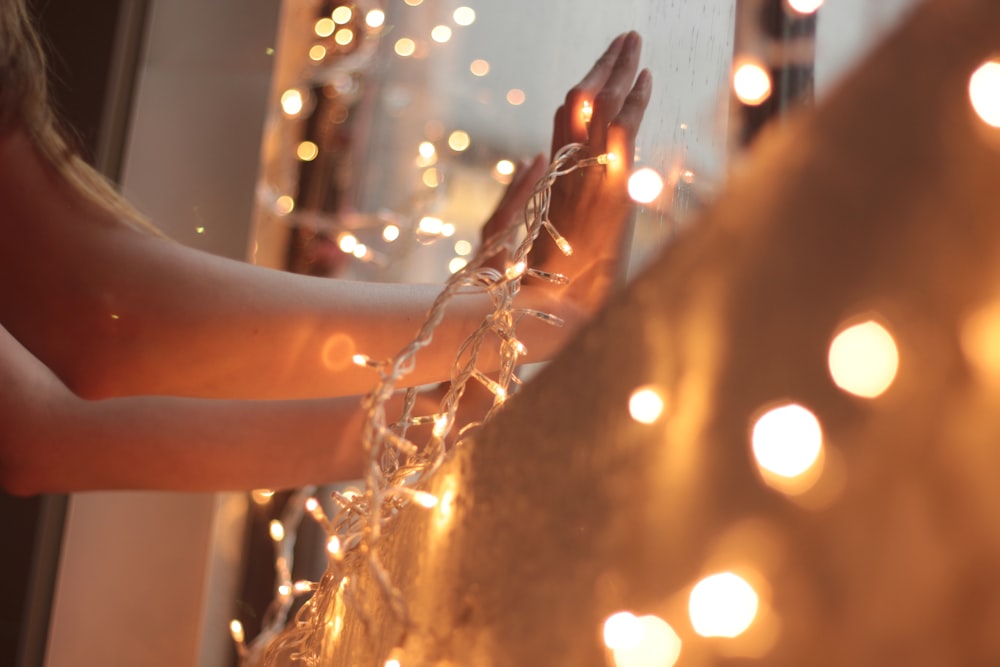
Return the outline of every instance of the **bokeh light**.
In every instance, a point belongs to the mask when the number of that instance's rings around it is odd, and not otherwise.
[[[1000,347],[997,343],[1000,339],[1000,301],[996,301],[981,308],[974,312],[966,318],[961,327],[960,336],[961,347],[964,354],[985,379],[995,382],[1000,379]]]
[[[681,639],[673,628],[661,618],[651,615],[646,615],[637,619],[641,633],[639,640],[635,645],[613,649],[615,667],[673,667],[677,662],[680,656],[682,644]]]
[[[507,102],[513,106],[521,106],[525,101],[526,97],[524,91],[520,89],[515,88],[509,90],[506,95]]]
[[[453,19],[457,25],[464,26],[472,25],[476,18],[476,13],[472,8],[465,6],[460,6],[453,13]]]
[[[338,246],[341,251],[348,254],[353,253],[358,244],[358,239],[352,234],[348,232],[342,232],[338,238]]]
[[[331,17],[334,22],[341,25],[348,23],[353,18],[353,12],[351,8],[347,6],[340,6],[333,10]]]
[[[636,203],[647,204],[656,200],[662,192],[664,185],[663,179],[658,172],[646,166],[635,171],[628,180],[628,191],[630,196]]]
[[[396,54],[402,57],[407,57],[412,56],[416,48],[415,42],[411,39],[406,37],[398,39],[395,43],[394,50]]]
[[[354,37],[353,31],[347,28],[342,28],[335,33],[334,37],[334,41],[341,46],[345,46],[349,44],[353,41]]]
[[[883,394],[892,384],[897,374],[899,363],[899,353],[893,336],[882,326],[873,320],[847,327],[835,336],[829,348],[828,364],[831,375],[836,385],[845,391],[855,395],[867,398],[874,398]]]
[[[630,648],[637,646],[642,641],[643,627],[638,618],[630,612],[624,611],[610,615],[605,621],[603,627],[603,635],[605,646],[611,650]]]
[[[275,210],[278,215],[287,215],[293,211],[295,206],[295,201],[290,195],[280,195],[275,202]]]
[[[647,386],[635,390],[631,395],[629,401],[629,412],[634,420],[643,424],[654,424],[664,412],[665,402],[659,391],[655,387]]]
[[[772,85],[770,75],[760,64],[747,62],[737,68],[733,77],[733,88],[738,99],[745,104],[753,106],[761,104],[769,98],[772,90]]]
[[[465,267],[468,263],[466,259],[462,257],[454,257],[449,261],[448,268],[449,272],[453,274],[456,273]]]
[[[432,40],[438,43],[446,43],[452,38],[452,32],[451,28],[445,25],[437,25],[432,29],[431,34]]]
[[[507,159],[501,159],[496,163],[495,168],[498,174],[505,176],[508,176],[513,174],[515,170],[515,166],[513,162]]]
[[[1000,61],[990,61],[979,67],[970,79],[969,90],[970,100],[975,111],[983,121],[992,127],[1000,128]]]
[[[807,15],[815,13],[823,4],[825,0],[788,0],[789,7],[794,11],[800,14]]]
[[[440,173],[436,168],[431,167],[423,171],[421,179],[424,185],[429,188],[437,188],[441,182]]]
[[[455,242],[454,246],[454,250],[457,255],[462,256],[466,256],[471,254],[473,248],[471,243],[466,240],[460,240]]]
[[[731,572],[723,572],[706,577],[697,583],[692,590],[689,599],[689,616],[695,632],[704,637],[715,637],[734,638],[744,633],[751,625],[756,617],[759,605],[759,598],[755,590],[746,580]]]
[[[316,21],[314,28],[315,34],[320,37],[328,37],[333,34],[336,27],[335,22],[330,18],[324,17]]]
[[[396,224],[388,224],[383,228],[382,235],[383,240],[390,243],[395,241],[399,238],[401,230]]]
[[[461,152],[469,148],[471,141],[468,133],[462,130],[455,130],[448,136],[448,144],[451,149],[457,152]]]
[[[490,66],[487,60],[477,59],[470,62],[470,72],[474,75],[480,77],[484,76],[490,72]]]
[[[326,58],[327,50],[325,46],[317,44],[311,47],[308,54],[311,60],[319,62]]]
[[[805,474],[818,460],[822,450],[822,432],[819,422],[812,412],[797,404],[787,404],[770,410],[760,417],[753,426],[752,435],[752,449],[758,465],[767,472],[786,478],[793,478]]]
[[[296,116],[303,111],[305,102],[301,91],[293,88],[283,92],[280,99],[280,104],[285,115],[292,117]]]
[[[299,159],[303,161],[312,161],[318,156],[319,150],[316,143],[307,140],[299,143],[296,150],[296,154]]]
[[[385,13],[379,9],[372,9],[366,14],[365,21],[368,26],[373,29],[381,27],[384,23],[385,19]]]

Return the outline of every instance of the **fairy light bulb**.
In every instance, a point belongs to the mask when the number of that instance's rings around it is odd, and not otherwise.
[[[613,649],[615,667],[673,667],[680,657],[682,642],[675,630],[665,620],[653,615],[636,618],[641,633],[638,642],[634,645]]]
[[[319,507],[319,503],[316,498],[310,497],[305,501],[304,505],[306,510],[311,513],[315,511]]]
[[[591,102],[585,99],[582,104],[581,111],[581,117],[584,123],[587,124],[591,122],[593,114],[593,107]]]
[[[275,494],[275,491],[271,489],[256,489],[251,492],[251,497],[254,503],[260,505],[264,505],[268,504]]]
[[[991,127],[1000,128],[1000,61],[993,60],[985,63],[977,69],[970,79],[969,88],[970,100],[975,111],[983,121]]]
[[[317,36],[322,37],[328,37],[333,34],[336,27],[335,22],[330,18],[324,17],[318,20],[317,20],[314,26],[314,31]]]
[[[365,17],[365,22],[368,27],[374,29],[380,28],[385,23],[385,12],[379,9],[373,9],[368,11]]]
[[[761,64],[753,62],[745,62],[736,69],[733,78],[733,89],[738,99],[746,105],[755,106],[762,104],[770,97],[772,89],[771,77]]]
[[[640,388],[634,391],[631,395],[629,401],[629,410],[630,414],[635,421],[644,424],[653,424],[659,419],[663,412],[665,405],[662,397],[656,388],[650,386]]]
[[[447,141],[448,145],[453,151],[460,152],[464,151],[469,148],[471,141],[468,133],[462,130],[454,130],[449,136]]]
[[[300,90],[292,88],[285,91],[281,94],[280,102],[283,112],[290,117],[294,117],[301,113],[304,107],[304,98]]]
[[[303,580],[298,580],[293,584],[293,588],[294,592],[301,595],[302,594],[309,593],[313,588],[313,583],[309,581]]]
[[[422,507],[429,509],[434,508],[438,503],[438,498],[432,494],[424,491],[417,491],[413,493],[413,500]]]
[[[543,227],[548,233],[556,244],[559,249],[565,256],[569,256],[573,254],[573,249],[571,245],[547,219],[542,224]]]
[[[525,260],[522,260],[507,267],[505,271],[505,277],[509,280],[514,280],[521,277],[527,268]]]
[[[664,187],[664,183],[663,179],[658,172],[646,166],[635,171],[630,177],[628,183],[628,191],[631,198],[636,202],[642,204],[647,204],[656,200],[661,193]]]
[[[809,15],[815,13],[823,4],[825,0],[788,0],[788,6],[794,11],[803,15]]]
[[[899,353],[893,336],[881,325],[874,321],[867,321],[841,330],[831,342],[828,357],[828,367],[835,384],[844,391],[865,398],[875,398],[883,394],[892,384],[896,377],[899,365]]]
[[[643,627],[638,618],[630,612],[622,611],[611,615],[605,621],[603,627],[603,638],[606,647],[613,650],[632,648],[639,645],[642,639]]]
[[[486,76],[490,70],[490,66],[488,61],[481,59],[471,61],[469,69],[472,74],[478,77]]]
[[[245,640],[245,632],[242,624],[239,620],[235,619],[230,622],[229,630],[230,628],[230,633],[234,641],[238,644],[242,644]]]
[[[445,25],[436,25],[431,32],[431,39],[436,42],[442,44],[448,42],[452,36],[452,32],[451,28]]]
[[[823,437],[819,422],[813,413],[800,405],[788,404],[769,410],[757,420],[752,429],[752,448],[757,464],[767,472],[786,478],[794,478],[804,474],[818,461],[822,450]]]
[[[440,235],[442,232],[444,223],[441,219],[431,216],[423,216],[418,223],[418,232],[429,235]]]
[[[439,438],[443,436],[447,432],[449,421],[447,414],[438,415],[434,420],[433,435]]]
[[[272,540],[276,542],[279,542],[284,539],[285,535],[284,527],[281,521],[277,520],[272,520],[269,525],[269,534]]]
[[[291,595],[293,588],[287,584],[282,584],[278,586],[278,594],[282,597],[287,597]]]
[[[688,609],[691,622],[695,632],[704,637],[713,637],[734,638],[744,633],[751,625],[755,619],[759,608],[759,598],[755,590],[746,580],[731,572],[724,572],[706,577],[697,583],[690,593]]]
[[[389,224],[384,227],[382,231],[382,236],[383,240],[390,243],[396,241],[400,235],[400,228],[394,224]]]
[[[338,536],[334,535],[328,538],[326,548],[328,553],[335,557],[339,557],[342,553],[342,543]]]
[[[333,10],[331,17],[336,24],[342,25],[347,23],[353,18],[353,12],[351,8],[347,6],[340,6]]]
[[[370,363],[370,359],[368,356],[361,354],[354,354],[352,358],[352,362],[356,365],[360,367],[367,367]]]
[[[397,40],[394,45],[394,52],[401,57],[409,57],[413,55],[416,49],[416,44],[412,39],[403,37]]]
[[[319,155],[319,149],[316,143],[307,140],[299,143],[296,149],[296,154],[299,159],[303,161],[312,161]]]
[[[476,12],[471,7],[465,6],[461,6],[455,9],[452,16],[455,23],[460,26],[469,26],[476,20]]]
[[[358,245],[358,240],[354,235],[348,232],[344,232],[338,236],[338,246],[341,251],[347,254],[352,254]]]
[[[392,651],[387,659],[384,664],[384,667],[401,667],[401,661],[403,656],[401,649],[396,648]],[[413,0],[408,0],[407,3],[408,5]]]

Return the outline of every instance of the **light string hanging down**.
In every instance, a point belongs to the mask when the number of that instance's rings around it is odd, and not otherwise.
[[[486,240],[468,264],[449,278],[414,339],[395,356],[380,362],[358,354],[355,361],[378,372],[376,385],[363,401],[366,417],[361,439],[368,458],[364,494],[332,494],[339,510],[328,518],[314,497],[315,486],[298,490],[281,520],[283,534],[276,542],[276,595],[261,633],[247,646],[240,632],[233,631],[242,665],[270,664],[281,654],[314,665],[327,621],[323,616],[333,596],[340,595],[352,602],[352,610],[367,619],[370,615],[354,596],[342,564],[346,558],[364,558],[386,604],[403,627],[403,636],[413,628],[406,601],[381,563],[377,548],[386,526],[402,507],[412,502],[427,509],[436,506],[439,499],[420,489],[443,464],[446,457],[474,428],[491,418],[520,383],[514,372],[528,350],[516,337],[517,325],[526,316],[560,327],[564,322],[550,313],[516,307],[515,300],[525,275],[560,287],[569,283],[569,276],[528,267],[528,255],[543,229],[566,256],[573,253],[572,247],[549,219],[553,186],[558,178],[582,168],[606,165],[617,158],[611,153],[588,157],[586,145],[573,143],[557,151],[544,176],[539,180],[524,210],[524,235],[518,243],[519,225],[512,224]],[[494,307],[459,347],[452,369],[450,384],[435,413],[415,416],[417,389],[407,389],[401,415],[391,422],[386,407],[401,379],[414,369],[418,352],[432,343],[434,331],[444,318],[448,304],[471,288],[486,290]],[[307,511],[327,531],[328,567],[321,583],[301,586],[291,582],[291,566],[297,525]],[[493,396],[492,404],[480,420],[467,423],[451,438],[460,402],[470,379],[482,384]],[[498,339],[499,372],[488,374],[478,367],[479,357],[490,335]],[[293,624],[282,631],[296,594],[314,592],[297,613]],[[421,445],[413,440],[410,428],[432,425],[430,435]],[[497,256],[509,256],[505,270],[494,269],[490,264]]]

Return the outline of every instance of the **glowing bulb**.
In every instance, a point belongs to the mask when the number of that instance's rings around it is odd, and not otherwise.
[[[629,411],[633,419],[639,423],[648,424],[653,424],[659,419],[663,412],[665,406],[663,398],[655,388],[651,387],[643,387],[633,392],[629,400]]]
[[[269,534],[273,541],[278,542],[284,539],[285,535],[283,524],[277,520],[272,520],[269,525]]]
[[[546,220],[542,222],[543,227],[549,234],[561,252],[566,256],[571,256],[573,253],[573,248],[569,243],[555,228],[550,221]]]
[[[319,502],[315,498],[311,497],[305,501],[305,509],[311,513],[316,511],[319,506]]]
[[[679,660],[682,644],[680,638],[671,626],[659,617],[648,615],[637,619],[641,634],[637,645],[613,649],[615,667],[671,667]]]
[[[317,144],[311,141],[304,141],[299,143],[296,152],[298,158],[303,161],[312,161],[317,157],[319,152]]]
[[[314,585],[309,581],[303,580],[298,580],[293,585],[293,589],[295,593],[302,594],[307,593],[311,591]]]
[[[824,0],[788,0],[788,4],[792,10],[801,14],[806,15],[815,13],[823,4]]]
[[[382,233],[382,238],[387,242],[393,242],[399,238],[400,234],[400,229],[397,225],[389,224],[384,227]]]
[[[455,242],[454,246],[454,250],[457,255],[462,256],[466,256],[472,253],[472,245],[469,241],[465,240],[460,240]]]
[[[278,197],[275,203],[275,209],[278,214],[283,216],[291,213],[294,209],[295,203],[293,198],[288,195],[283,195]]]
[[[251,497],[254,503],[261,505],[266,505],[274,495],[276,491],[269,489],[256,489],[251,492]]]
[[[368,249],[366,245],[362,243],[357,243],[352,251],[352,253],[356,258],[360,259],[364,259],[368,253]]]
[[[347,6],[340,6],[333,10],[331,17],[334,22],[341,25],[348,23],[353,18],[353,12],[351,8]]]
[[[447,430],[449,421],[447,415],[439,415],[434,420],[433,435],[439,438],[443,436]]]
[[[452,38],[452,32],[451,28],[445,25],[437,25],[432,29],[431,34],[432,40],[438,43],[446,43]]]
[[[236,643],[241,644],[245,641],[245,633],[242,624],[239,620],[233,619],[230,624],[230,632],[233,639]]]
[[[371,363],[371,359],[366,355],[360,354],[356,354],[351,358],[354,364],[360,367],[368,367]]]
[[[292,592],[292,588],[286,584],[280,584],[277,589],[280,596],[285,597],[289,596]]]
[[[490,70],[490,66],[487,60],[477,59],[470,62],[470,72],[477,77],[482,77],[488,74]]]
[[[322,37],[328,37],[335,31],[336,25],[331,18],[324,17],[315,22],[314,30],[317,36]]]
[[[425,170],[422,175],[422,181],[425,186],[429,188],[437,188],[440,184],[440,176],[438,170],[432,167]]]
[[[495,168],[498,173],[505,176],[508,176],[513,174],[515,170],[515,166],[513,162],[509,160],[505,159],[500,159],[496,164]]]
[[[338,30],[334,36],[334,41],[341,46],[345,46],[349,44],[354,40],[354,32],[348,28],[343,28]]]
[[[438,498],[432,494],[424,491],[417,491],[413,493],[413,500],[419,505],[428,509],[434,508],[438,503]],[[437,426],[435,426],[436,431]]]
[[[591,102],[585,99],[582,104],[581,111],[581,117],[584,123],[590,123],[592,119],[593,112],[593,108]]]
[[[884,327],[873,321],[868,321],[842,330],[834,339],[829,347],[828,364],[831,375],[836,385],[848,393],[867,398],[875,398],[884,393],[894,381],[898,370],[899,356],[896,344],[892,336]]]
[[[513,106],[518,106],[524,104],[526,97],[524,91],[520,89],[511,89],[507,92],[506,97],[507,102]]]
[[[1000,128],[1000,61],[992,61],[984,64],[975,71],[970,80],[969,89],[970,98],[973,108],[982,120],[990,126]]]
[[[456,226],[452,223],[446,223],[442,224],[441,235],[447,238],[452,237],[456,231]]]
[[[735,93],[738,99],[745,104],[752,106],[760,105],[770,97],[772,86],[770,75],[759,63],[745,63],[737,68],[733,78],[733,85]]]
[[[734,638],[745,632],[753,622],[758,611],[759,599],[757,594],[750,584],[740,577],[730,572],[724,572],[704,578],[692,589],[689,599],[689,615],[695,631],[703,637],[717,637]]]
[[[645,167],[635,171],[628,180],[628,191],[631,198],[637,203],[646,204],[650,203],[657,199],[665,186],[662,178],[655,170]]]
[[[455,130],[448,136],[448,144],[451,149],[457,152],[461,152],[467,149],[470,145],[470,137],[464,130]]]
[[[638,646],[642,639],[643,631],[642,625],[637,617],[631,613],[623,611],[613,614],[606,619],[603,626],[603,636],[606,647],[613,650],[618,649],[632,648]]]
[[[318,62],[324,60],[327,54],[327,50],[325,46],[317,44],[312,46],[309,51],[309,56],[311,60]]]
[[[377,9],[373,9],[366,14],[365,21],[368,26],[373,29],[381,27],[384,23],[385,19],[385,13],[381,10]]]
[[[418,148],[418,152],[421,157],[428,159],[432,157],[436,154],[436,150],[434,144],[428,141],[424,141],[419,144]]]
[[[818,460],[822,450],[822,431],[818,421],[812,412],[797,404],[788,404],[770,410],[758,419],[752,430],[752,449],[758,465],[765,470],[781,477],[790,478],[798,477],[808,471]]]
[[[521,277],[524,273],[526,269],[526,262],[523,260],[507,267],[505,273],[507,280],[514,280]]]
[[[418,231],[430,235],[437,235],[441,234],[444,222],[438,218],[428,216],[424,216],[418,223]]]
[[[331,555],[336,556],[341,555],[342,551],[342,544],[338,536],[334,535],[329,538],[327,542],[327,550]]]
[[[450,260],[448,265],[448,269],[451,274],[454,274],[461,270],[467,266],[468,261],[462,257],[455,257]]]
[[[343,233],[338,236],[338,246],[342,252],[349,254],[353,253],[358,244],[358,240],[353,234],[346,232]]]
[[[281,95],[280,102],[283,111],[287,116],[292,117],[296,116],[301,113],[304,107],[304,99],[301,91],[294,89],[288,89]]]
[[[401,38],[395,42],[394,49],[396,54],[402,57],[407,57],[412,56],[416,49],[416,44],[411,38]]]
[[[472,8],[465,6],[460,6],[453,13],[453,18],[456,24],[460,26],[467,26],[472,24],[476,18],[476,13]]]
[[[962,326],[960,339],[963,352],[986,379],[1000,377],[1000,347],[995,342],[1000,339],[1000,302],[995,302],[979,309],[968,316]]]
[[[409,6],[415,7],[420,5],[423,1],[424,0],[404,0],[405,4]]]

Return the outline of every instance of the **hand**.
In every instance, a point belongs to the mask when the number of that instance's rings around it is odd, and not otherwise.
[[[550,221],[572,246],[573,254],[565,257],[544,231],[538,238],[529,259],[530,267],[567,275],[572,282],[561,289],[560,298],[571,300],[589,313],[597,308],[616,279],[623,251],[622,244],[633,209],[626,190],[634,158],[635,138],[650,96],[651,76],[646,69],[636,77],[642,40],[637,33],[631,32],[616,38],[583,79],[569,91],[555,117],[553,139],[553,155],[566,144],[577,143],[586,145],[585,158],[609,154],[615,157],[606,165],[587,166],[557,179],[552,190]],[[585,106],[593,111],[589,122],[585,122]]]
[[[481,235],[481,244],[485,245],[496,235],[506,233],[516,219],[517,223],[523,220],[524,208],[535,186],[545,173],[547,163],[543,154],[539,154],[529,161],[523,160],[519,162],[513,176],[496,208],[482,228]],[[502,272],[508,260],[506,252],[500,252],[489,259],[485,266],[490,267]]]

